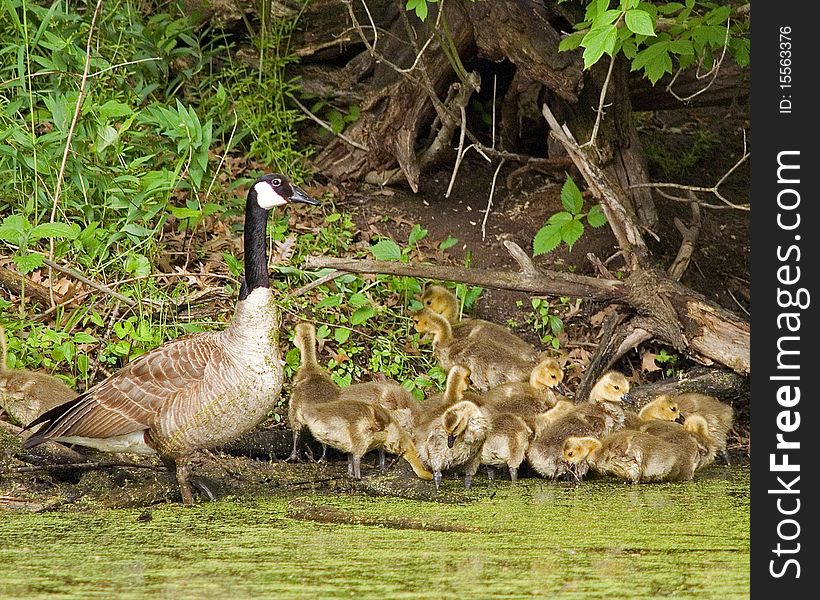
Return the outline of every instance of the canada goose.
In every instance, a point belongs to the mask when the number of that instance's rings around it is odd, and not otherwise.
[[[419,477],[428,480],[432,479],[432,474],[424,468],[411,438],[389,411],[374,403],[356,400],[338,400],[321,403],[308,403],[302,407],[302,418],[313,436],[322,443],[348,454],[348,475],[361,480],[361,457],[370,450],[383,448],[389,452],[401,456],[408,462]]]
[[[267,214],[272,208],[292,203],[319,204],[281,174],[268,174],[256,179],[247,194],[244,227],[244,252],[245,276],[231,323],[222,331],[191,334],[169,341],[142,355],[84,393],[48,411],[33,421],[29,426],[42,425],[23,445],[27,448],[52,440],[94,447],[104,451],[158,454],[176,477],[184,505],[191,505],[193,501],[186,461],[195,450],[218,446],[241,436],[262,421],[276,404],[283,382],[283,369],[279,345],[280,310],[270,290],[266,245]]]
[[[44,412],[77,396],[77,392],[52,375],[23,369],[8,369],[8,362],[6,332],[0,325],[0,407],[18,423],[22,426],[27,425]]]
[[[567,463],[563,460],[562,451],[564,440],[569,437],[593,437],[600,438],[623,427],[624,421],[623,400],[628,399],[629,383],[623,374],[616,371],[609,371],[601,376],[593,387],[588,400],[565,408],[565,413],[557,418],[540,432],[530,443],[526,455],[528,462],[542,476],[553,479],[569,473]],[[580,463],[574,473],[581,479],[586,473],[586,463]]]
[[[729,464],[730,460],[726,449],[727,445],[727,437],[733,426],[733,408],[729,405],[712,396],[694,392],[673,395],[672,399],[679,405],[681,415],[685,418],[693,414],[699,414],[704,417],[708,424],[710,436],[716,445],[717,453]]]
[[[427,308],[423,308],[413,316],[416,330],[421,333],[431,333],[433,337],[433,347],[434,353],[441,366],[448,370],[452,365],[460,364],[469,368],[471,372],[471,380],[475,387],[482,391],[510,381],[527,381],[535,364],[535,358],[523,356],[518,352],[490,340],[470,338],[456,339],[452,333],[452,327],[447,319]]]
[[[557,360],[548,356],[542,360],[532,369],[528,382],[509,382],[489,389],[482,397],[483,404],[499,412],[507,412],[520,415],[545,413],[555,406],[557,402],[564,399],[555,393],[564,393],[563,382],[564,372]]]
[[[508,467],[511,481],[516,481],[519,466],[523,462],[527,447],[534,434],[533,430],[522,417],[509,413],[498,413],[488,410],[489,429],[482,447],[481,456],[481,464],[487,465],[488,478],[494,479],[494,466],[504,465]]]
[[[694,472],[691,448],[681,446],[645,432],[625,429],[612,433],[600,440],[594,437],[571,437],[565,440],[563,447],[563,457],[565,461],[577,467],[585,463],[600,473],[611,474],[634,483],[657,481],[682,481],[691,480]]]
[[[288,407],[288,422],[293,434],[293,445],[291,454],[286,460],[290,461],[298,459],[298,444],[302,431],[307,424],[304,413],[306,406],[339,400],[341,392],[340,388],[331,378],[325,369],[318,363],[316,351],[316,333],[313,324],[306,322],[300,322],[295,327],[293,344],[300,350],[301,362],[294,379],[294,383]],[[320,440],[323,450],[320,461],[324,460],[326,453],[326,444]]]
[[[532,360],[536,360],[537,351],[530,343],[516,335],[505,326],[481,319],[460,319],[459,303],[455,294],[445,287],[438,285],[427,285],[420,300],[425,307],[445,317],[451,324],[455,338],[460,339],[467,337],[489,340],[515,351]]]
[[[433,472],[433,479],[437,491],[440,486],[443,471],[460,467],[464,474],[464,485],[468,490],[471,486],[472,480],[480,465],[482,448],[489,429],[488,418],[478,405],[468,400],[462,400],[446,409],[426,431],[426,436],[416,444],[421,459]]]

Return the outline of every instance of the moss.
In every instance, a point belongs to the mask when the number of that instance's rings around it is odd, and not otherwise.
[[[515,485],[478,478],[474,489],[466,493],[456,480],[446,480],[443,493],[452,502],[446,503],[342,493],[292,492],[199,504],[188,510],[174,503],[145,508],[36,514],[4,514],[0,522],[0,558],[4,566],[0,597],[150,597],[261,597],[460,598],[464,597],[653,598],[661,595],[685,598],[748,598],[749,592],[749,469],[712,466],[694,482],[634,485],[592,479],[577,486],[527,478]]]

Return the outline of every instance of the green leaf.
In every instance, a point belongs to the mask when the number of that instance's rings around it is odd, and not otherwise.
[[[97,338],[85,332],[76,332],[73,337],[73,341],[76,343],[94,343],[98,341]]]
[[[584,234],[584,227],[582,222],[578,218],[570,220],[562,227],[561,232],[562,239],[568,246],[571,251],[573,244]]]
[[[372,317],[375,316],[376,312],[372,306],[364,306],[357,309],[351,316],[350,322],[354,325],[358,325],[366,321]]]
[[[99,107],[99,114],[102,119],[109,119],[128,116],[132,114],[132,110],[128,105],[112,99],[106,102]]]
[[[408,242],[408,246],[413,246],[419,241],[425,238],[428,234],[428,230],[423,228],[419,224],[415,224],[410,232]]]
[[[27,238],[27,234],[31,227],[28,221],[21,215],[10,215],[5,218],[0,226],[0,239],[8,242],[12,244],[20,246],[25,244]]]
[[[617,28],[613,25],[607,25],[605,26],[591,29],[584,37],[580,45],[586,49],[583,54],[584,62],[584,68],[588,69],[598,61],[605,52],[611,55],[617,38]]]
[[[669,51],[675,54],[682,55],[694,55],[694,48],[691,40],[681,39],[672,41],[669,45]]]
[[[375,259],[380,260],[401,260],[401,248],[392,240],[384,238],[369,248]]]
[[[573,215],[566,212],[560,212],[551,216],[547,223],[536,233],[533,242],[533,255],[535,256],[550,252],[556,248],[562,240],[562,230],[566,223],[573,220]]]
[[[585,35],[585,32],[575,32],[566,37],[560,41],[559,46],[559,51],[567,51],[575,49],[579,47]]]
[[[39,268],[44,264],[42,255],[35,253],[27,253],[20,255],[15,255],[13,259],[17,267],[18,272],[22,275],[25,275]]]
[[[670,42],[667,40],[657,42],[640,51],[636,57],[632,62],[631,70],[634,71],[643,68],[647,77],[649,78],[653,85],[667,72],[671,73],[672,69],[672,63],[671,58],[668,53]]]
[[[563,206],[571,215],[577,215],[583,209],[583,198],[580,190],[575,183],[571,176],[567,175],[565,183],[562,187],[560,195]]]
[[[130,253],[126,260],[125,267],[125,271],[139,277],[149,275],[151,271],[151,266],[149,260],[144,255],[136,253]]]
[[[202,211],[185,207],[168,207],[173,216],[179,219],[197,218],[202,215]]]
[[[348,303],[355,308],[359,308],[363,306],[370,306],[370,301],[365,294],[360,293],[356,293],[349,298]]]
[[[136,223],[129,223],[122,228],[122,231],[130,235],[142,238],[143,237],[147,237],[152,235],[153,231],[142,226]]]
[[[594,228],[602,227],[607,221],[606,216],[602,209],[600,205],[596,204],[590,210],[587,215],[587,220],[588,224]]]
[[[458,243],[459,239],[452,236],[449,236],[439,244],[439,249],[444,250],[448,249]]]
[[[63,223],[43,223],[33,228],[30,232],[31,239],[54,238],[63,238],[74,239],[79,235],[80,231],[79,226],[75,225],[70,225]]]
[[[643,10],[639,9],[627,10],[625,14],[625,22],[628,29],[634,33],[649,36],[655,36],[653,21],[649,14]]]
[[[342,344],[347,341],[350,335],[350,329],[346,328],[336,328],[334,332],[334,338],[337,343]]]

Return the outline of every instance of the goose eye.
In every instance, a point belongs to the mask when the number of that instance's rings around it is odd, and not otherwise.
[[[432,305],[432,301],[431,300],[427,300],[425,304],[428,306],[431,306]]]
[[[613,388],[616,390],[620,390],[620,387],[617,385],[613,385]]]
[[[671,407],[671,411],[673,412],[677,412],[677,407]]]
[[[282,180],[278,178],[274,178],[271,182],[271,184],[275,187],[277,187],[281,185],[282,184]]]
[[[575,454],[574,453],[573,451],[569,451],[568,454],[569,457],[571,457]]]

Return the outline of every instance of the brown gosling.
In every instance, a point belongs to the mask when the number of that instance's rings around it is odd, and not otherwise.
[[[341,389],[340,400],[357,400],[379,405],[393,414],[401,426],[412,436],[414,426],[420,411],[420,405],[412,396],[410,392],[395,381],[389,379],[385,381],[373,381],[356,383]]]
[[[691,445],[680,445],[642,431],[626,429],[611,433],[602,439],[590,436],[582,437],[569,437],[564,442],[562,452],[564,461],[578,468],[585,464],[600,473],[613,475],[636,484],[641,482],[664,481],[687,481],[693,478],[697,454],[697,450],[693,450]]]
[[[507,412],[520,415],[535,415],[545,413],[555,406],[557,402],[564,399],[555,393],[563,394],[565,390],[563,384],[564,373],[559,362],[555,358],[547,357],[540,361],[532,370],[528,382],[510,382],[490,389],[483,396],[483,403],[499,412]]]
[[[413,316],[415,327],[419,333],[432,333],[434,353],[440,365],[448,370],[455,365],[462,365],[470,368],[472,384],[479,390],[484,391],[510,381],[528,381],[536,360],[534,356],[525,356],[505,346],[496,343],[492,340],[481,340],[470,337],[458,339],[453,336],[452,327],[447,319],[426,307]]]
[[[348,475],[361,480],[361,458],[370,450],[381,449],[404,458],[420,478],[428,480],[432,479],[432,474],[424,468],[417,451],[410,437],[390,412],[377,404],[355,400],[338,400],[324,403],[309,403],[302,408],[303,415],[306,425],[315,439],[338,450],[348,454]]]
[[[288,409],[288,421],[293,433],[293,445],[291,454],[286,460],[290,461],[299,460],[297,446],[303,430],[307,425],[305,411],[308,406],[336,401],[340,398],[341,390],[328,373],[318,362],[316,348],[316,333],[314,324],[306,322],[301,322],[296,325],[293,343],[301,352],[301,362],[294,379],[294,383]],[[320,460],[324,460],[326,453],[326,446],[323,441],[323,452]]]
[[[518,470],[525,457],[526,450],[534,434],[533,430],[523,418],[515,414],[507,413],[498,413],[489,411],[489,429],[481,451],[481,464],[486,465],[489,479],[494,479],[494,467],[504,465],[508,467],[511,481],[516,482]]]
[[[452,291],[440,285],[427,285],[420,300],[424,306],[445,317],[451,324],[455,338],[460,339],[467,337],[489,340],[536,360],[537,351],[530,343],[516,335],[505,326],[481,319],[461,319],[458,299]]]
[[[641,429],[642,425],[653,420],[666,421],[674,421],[683,422],[683,417],[681,416],[678,404],[669,397],[662,394],[641,408],[639,412],[626,411],[626,418],[624,427],[630,429]]]
[[[463,400],[469,400],[479,405],[480,398],[477,394],[469,390],[470,382],[470,369],[460,365],[455,365],[449,370],[444,391],[433,396],[421,403],[412,428],[414,437],[418,444],[427,437],[430,428],[434,426],[437,421],[448,408]]]
[[[694,468],[699,469],[713,462],[716,454],[716,445],[708,430],[708,425],[704,417],[698,414],[687,417],[682,423],[657,420],[646,422],[640,427],[640,431],[646,432],[676,444],[690,447],[696,458],[694,462]]]
[[[426,431],[426,435],[417,445],[419,454],[423,462],[433,473],[433,479],[437,492],[440,488],[443,471],[458,468],[464,472],[464,485],[468,490],[471,486],[473,477],[477,471],[481,461],[482,448],[490,426],[488,418],[479,406],[468,400],[462,400],[446,409]]]
[[[563,458],[562,450],[565,439],[569,437],[590,437],[601,438],[623,427],[625,418],[622,403],[624,399],[628,399],[629,383],[624,375],[616,371],[609,371],[601,376],[593,387],[588,400],[563,409],[565,413],[559,416],[541,431],[530,443],[526,455],[528,462],[542,476],[552,479],[570,474],[569,465]],[[574,472],[576,477],[583,478],[588,470],[587,463],[579,463]]]
[[[730,461],[727,450],[727,437],[732,428],[734,413],[733,408],[715,397],[699,393],[684,393],[671,396],[679,406],[681,415],[685,418],[693,414],[699,414],[704,417],[708,424],[710,435],[717,447],[717,452],[728,465]]]
[[[5,329],[0,325],[0,406],[19,426],[26,426],[42,414],[55,407],[76,397],[79,394],[56,377],[48,374],[24,369],[9,369],[7,359],[7,342]]]

